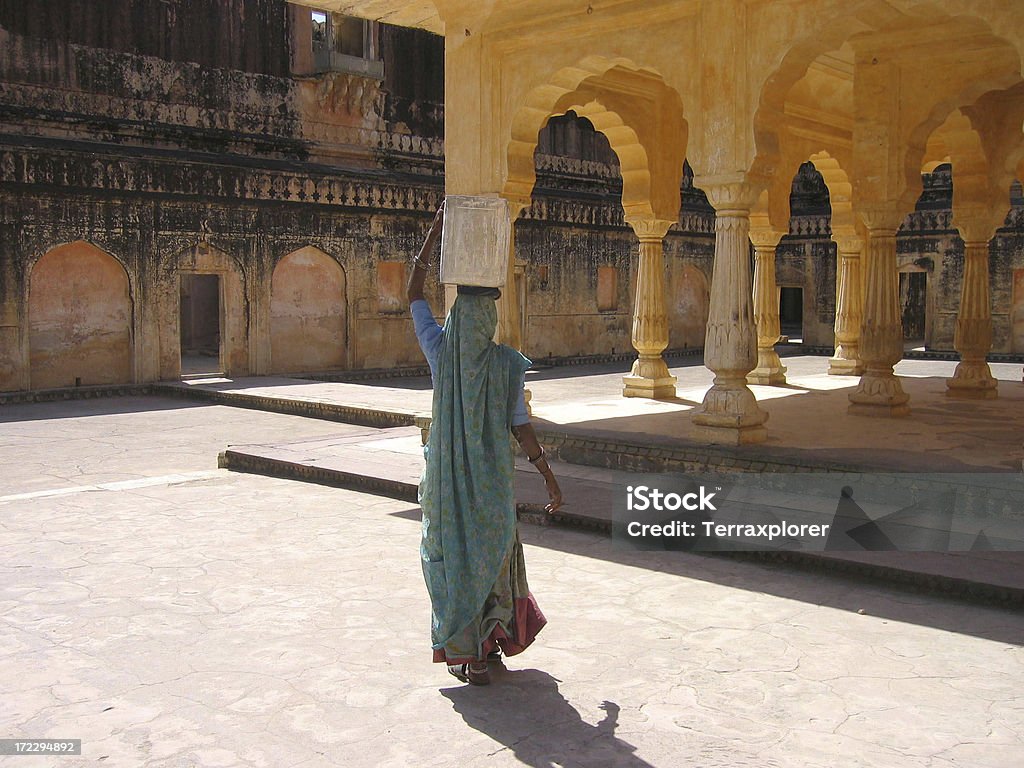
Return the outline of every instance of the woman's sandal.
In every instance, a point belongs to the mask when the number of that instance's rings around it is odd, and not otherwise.
[[[474,685],[482,686],[490,684],[490,678],[486,663],[481,662],[456,665],[448,665],[448,672],[461,681],[467,683]]]

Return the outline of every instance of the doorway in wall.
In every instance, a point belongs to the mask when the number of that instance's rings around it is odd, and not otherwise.
[[[221,279],[218,274],[181,274],[180,291],[180,332],[181,376],[210,375],[223,374]]]
[[[779,308],[780,328],[782,337],[790,343],[803,343],[803,289],[799,287],[783,286],[779,288]]]
[[[904,348],[909,349],[924,348],[926,339],[926,307],[927,273],[922,271],[900,272],[899,280],[900,308],[904,341]]]

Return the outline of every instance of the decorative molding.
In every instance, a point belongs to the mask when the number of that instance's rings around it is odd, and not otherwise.
[[[277,201],[389,210],[434,211],[440,204],[444,192],[425,178],[422,184],[414,186],[407,183],[323,176],[290,171],[276,171],[191,162],[183,163],[167,158],[131,158],[93,155],[91,159],[80,154],[61,150],[42,151],[25,148],[2,148],[0,152],[0,185],[28,185],[65,189],[72,188],[130,194],[189,196],[238,200]]]
[[[594,178],[616,182],[621,185],[621,174],[618,166],[599,162],[556,155],[537,153],[535,157],[536,171],[540,174],[554,174],[571,177]]]

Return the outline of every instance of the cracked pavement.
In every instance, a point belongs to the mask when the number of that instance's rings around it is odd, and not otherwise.
[[[624,551],[599,534],[526,525],[522,528],[530,584],[550,622],[531,649],[492,671],[491,688],[464,687],[429,660],[428,604],[418,561],[419,510],[406,503],[338,489],[217,470],[216,454],[230,444],[336,436],[368,428],[152,397],[6,406],[0,417],[0,736],[82,738],[82,757],[62,757],[59,765],[178,766],[642,766],[812,766],[1017,768],[1024,751],[1024,617],[1018,613],[759,563],[677,553]],[[56,764],[48,758],[24,758],[18,766]]]

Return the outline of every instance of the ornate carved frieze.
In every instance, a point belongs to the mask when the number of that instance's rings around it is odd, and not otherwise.
[[[191,162],[183,163],[178,158],[120,158],[83,155],[66,151],[10,147],[0,150],[0,185],[21,185],[99,191],[129,194],[178,195],[255,201],[268,200],[390,210],[433,211],[440,203],[443,191],[430,179],[424,179],[422,185],[414,186],[408,182],[317,175],[285,170],[276,171]]]

